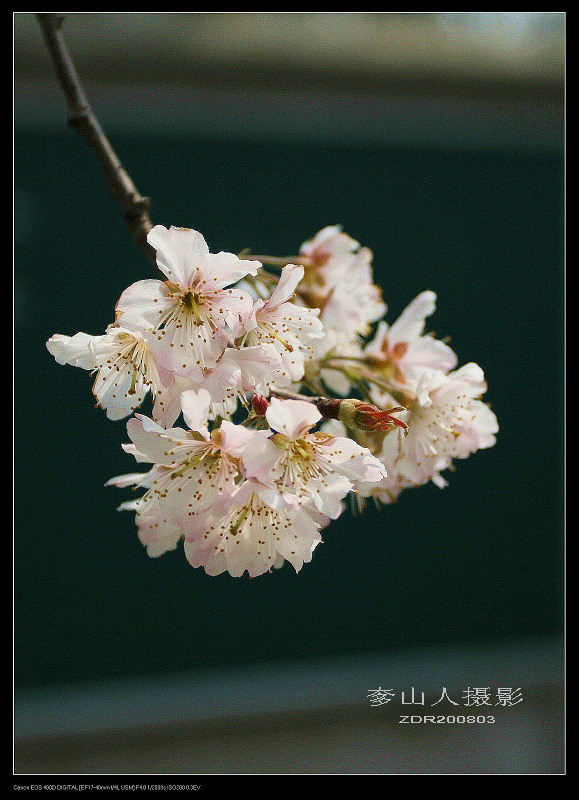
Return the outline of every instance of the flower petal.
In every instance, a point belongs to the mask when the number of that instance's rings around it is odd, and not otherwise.
[[[446,373],[455,367],[457,363],[457,357],[453,350],[443,341],[436,339],[429,335],[419,337],[419,338],[409,343],[408,349],[401,360],[401,364],[404,370],[407,365],[417,365],[440,370]]]
[[[147,237],[147,241],[156,251],[156,258],[158,267],[167,277],[171,281],[187,288],[196,276],[200,266],[205,266],[205,259],[209,252],[207,244],[203,236],[198,232],[191,229],[172,226],[168,229],[161,225],[157,225],[152,228]]]
[[[161,281],[153,279],[148,279],[135,282],[125,289],[117,302],[116,309],[117,318],[123,326],[128,323],[147,329],[156,329],[170,311],[176,304],[176,300],[169,296],[169,291],[166,285]]]
[[[71,337],[59,334],[55,334],[45,343],[48,350],[59,364],[67,364],[79,367],[88,370],[96,369],[96,357],[93,345],[108,338],[106,335],[98,336],[93,336],[80,332]]]
[[[270,426],[275,430],[286,435],[291,439],[296,439],[308,432],[322,417],[320,413],[314,404],[306,401],[288,399],[284,400],[273,397],[266,412],[266,418]]]
[[[236,425],[227,420],[223,420],[219,429],[221,433],[221,450],[236,458],[242,457],[245,450],[251,445],[258,444],[262,441],[268,441],[268,437],[272,433],[268,430],[262,430],[258,431],[247,428],[241,425]]]
[[[188,390],[182,393],[181,398],[181,402],[184,419],[189,429],[199,433],[207,439],[209,438],[207,426],[208,419],[211,402],[211,397],[209,393],[206,389],[201,388],[197,391],[192,390]]]
[[[203,281],[207,290],[220,289],[237,282],[248,275],[255,276],[261,265],[258,261],[252,260],[243,260],[239,258],[235,254],[222,251],[216,254],[208,254],[206,257],[206,264],[203,271]]]
[[[290,299],[294,294],[297,287],[304,275],[304,267],[296,265],[290,264],[283,268],[279,280],[270,297],[266,302],[267,308],[271,310],[279,306]]]
[[[424,332],[425,319],[435,311],[436,307],[436,294],[431,291],[423,291],[406,307],[402,313],[390,328],[388,336],[391,347],[398,342],[408,342],[420,336]]]
[[[127,426],[128,435],[138,451],[151,458],[153,462],[168,465],[174,463],[175,457],[171,451],[177,443],[188,441],[187,434],[184,430],[177,428],[166,430],[144,415],[139,414],[128,421]]]

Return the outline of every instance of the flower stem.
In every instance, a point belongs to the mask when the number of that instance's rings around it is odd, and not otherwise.
[[[244,260],[255,260],[273,267],[282,269],[284,267],[290,264],[303,265],[303,261],[300,256],[282,257],[277,257],[266,255],[256,255],[242,251],[237,255]]]
[[[289,399],[305,401],[315,403],[329,399],[321,396],[311,396],[289,391],[280,389],[273,387],[270,391],[271,395],[284,399]]]

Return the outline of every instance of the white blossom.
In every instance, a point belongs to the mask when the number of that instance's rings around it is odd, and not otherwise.
[[[495,444],[498,425],[496,417],[488,405],[479,399],[487,388],[482,369],[474,363],[470,363],[445,376],[441,371],[425,370],[418,382],[417,394],[418,398],[412,406],[408,421],[408,432],[405,442],[405,473],[410,480],[417,482],[428,479],[454,458],[464,458],[480,449],[491,447]]]
[[[202,388],[209,392],[211,399],[211,417],[221,416],[225,417],[235,413],[239,399],[243,402],[248,391],[269,394],[270,387],[275,383],[279,386],[286,374],[281,355],[271,343],[237,348],[226,348],[214,368],[210,370],[204,370],[200,381],[190,382],[193,388]]]
[[[258,300],[242,323],[243,343],[248,346],[273,345],[281,355],[282,363],[277,379],[277,386],[282,387],[301,380],[304,374],[304,360],[313,356],[312,342],[324,337],[322,322],[318,319],[319,309],[311,309],[289,302],[304,275],[304,268],[296,265],[287,265],[282,272],[278,283],[267,300]]]
[[[99,406],[106,410],[108,418],[118,420],[130,414],[140,406],[149,390],[157,401],[155,414],[161,416],[165,402],[164,391],[155,357],[151,348],[151,334],[138,329],[111,326],[105,335],[91,336],[85,333],[78,333],[71,337],[55,333],[45,345],[59,364],[68,364],[96,372],[93,391]],[[169,376],[165,379],[169,382],[173,379]]]
[[[348,356],[360,357],[362,353],[363,337],[369,334],[371,325],[382,317],[387,309],[382,297],[381,289],[373,281],[372,264],[373,252],[340,230],[340,226],[327,226],[301,247],[300,258],[305,267],[305,273],[299,287],[300,295],[306,304],[320,308],[320,319],[325,335],[323,339],[312,343],[313,351],[313,363],[306,366],[306,373],[322,380],[327,389],[341,396],[348,396],[354,384],[345,369],[339,370],[327,366],[323,362],[332,356],[338,356],[342,359]]]
[[[389,327],[384,320],[379,323],[374,337],[364,349],[364,354],[385,378],[389,379],[403,390],[415,386],[414,377],[421,374],[416,368],[427,368],[439,370],[446,374],[457,365],[457,356],[448,345],[430,335],[424,335],[425,319],[436,310],[436,294],[427,290],[416,297],[402,313],[398,319]]]
[[[312,502],[321,513],[335,519],[342,511],[341,499],[353,488],[361,484],[379,481],[386,473],[382,464],[366,450],[347,437],[333,437],[325,432],[309,432],[323,417],[313,404],[298,400],[281,400],[273,397],[266,413],[266,419],[272,429],[277,432],[272,438],[249,441],[241,456],[247,477],[255,478],[265,485],[277,488],[287,502],[299,505]]]
[[[119,509],[135,512],[138,537],[152,558],[183,545],[189,563],[211,575],[258,576],[290,562],[298,572],[321,541],[321,530],[344,512],[347,495],[362,507],[368,498],[390,504],[406,489],[430,482],[445,487],[444,471],[454,467],[454,461],[496,444],[497,417],[480,398],[487,389],[482,369],[472,362],[456,370],[457,356],[446,343],[425,332],[425,320],[435,311],[436,295],[428,290],[418,295],[391,326],[382,318],[387,309],[379,287],[373,282],[372,251],[334,226],[328,226],[302,245],[297,264],[287,264],[277,279],[257,261],[223,252],[211,255],[202,234],[190,229],[156,226],[147,235],[166,280],[141,280],[128,287],[117,302],[115,322],[101,335],[52,336],[46,346],[58,363],[74,365],[94,373],[94,396],[112,420],[134,413],[151,394],[152,418],[139,412],[126,423],[130,441],[122,448],[147,470],[112,477],[106,485],[144,490],[142,496],[120,504]],[[295,393],[300,389],[338,397],[311,397]],[[181,414],[185,427],[176,426]]]
[[[144,496],[137,501],[136,509],[141,516],[157,518],[160,514],[163,521],[176,525],[182,530],[186,528],[192,516],[201,513],[233,490],[236,478],[240,475],[239,454],[248,439],[264,437],[264,432],[252,431],[225,420],[209,434],[207,420],[211,398],[206,390],[202,389],[197,392],[189,390],[182,394],[183,415],[189,430],[174,428],[165,430],[144,415],[138,415],[127,423],[127,430],[136,453],[144,455],[153,465],[165,468],[155,472],[154,479]],[[134,484],[147,486],[150,482],[149,477],[142,477]],[[126,475],[112,480],[113,485],[118,485]]]
[[[172,227],[167,229],[158,224],[148,233],[147,242],[156,249],[158,267],[169,280],[142,280],[131,285],[122,294],[117,304],[117,319],[123,325],[129,322],[149,330],[155,330],[160,344],[157,356],[159,363],[176,374],[201,379],[202,370],[214,367],[230,339],[231,330],[252,307],[252,300],[249,294],[239,289],[229,287],[247,275],[255,275],[260,265],[254,260],[242,260],[232,253],[210,254],[203,235],[190,229]]]
[[[386,311],[380,287],[373,283],[372,268],[372,251],[341,231],[340,226],[328,226],[320,231],[313,239],[303,244],[300,250],[301,258],[306,270],[301,289],[310,304],[321,308],[320,318],[326,331],[338,331],[345,338],[351,339],[357,334],[368,334],[369,325],[382,317]]]
[[[185,551],[187,559],[195,567],[202,566],[209,575],[217,575],[227,570],[233,577],[239,577],[247,570],[250,577],[256,577],[279,565],[282,558],[290,562],[298,572],[303,564],[311,561],[313,550],[321,540],[320,525],[306,510],[281,503],[277,492],[253,480],[246,480],[219,506],[207,514],[204,519],[195,521],[185,539]]]

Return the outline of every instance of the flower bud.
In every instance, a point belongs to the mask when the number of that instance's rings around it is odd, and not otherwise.
[[[406,411],[404,407],[397,407],[385,410],[381,410],[373,405],[356,399],[341,400],[338,419],[349,427],[368,432],[388,431],[395,425],[407,431],[408,427],[403,421],[393,416],[394,413]]]
[[[254,394],[251,401],[253,410],[257,416],[264,416],[266,412],[269,405],[268,400],[264,397],[258,394]]]

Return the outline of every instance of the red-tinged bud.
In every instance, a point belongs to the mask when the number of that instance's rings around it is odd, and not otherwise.
[[[407,410],[402,407],[398,407],[382,410],[371,404],[354,399],[341,400],[338,419],[348,426],[367,432],[389,431],[394,425],[406,431],[408,427],[405,422],[392,415]]]
[[[269,406],[269,401],[264,397],[258,394],[254,394],[252,398],[252,407],[256,415],[264,416]]]

